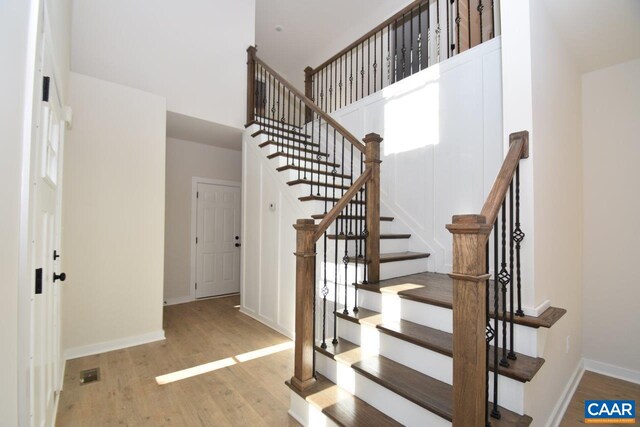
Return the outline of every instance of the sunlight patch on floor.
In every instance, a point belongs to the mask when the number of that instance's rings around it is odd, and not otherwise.
[[[211,372],[237,364],[263,357],[283,351],[291,349],[295,346],[293,341],[286,342],[230,357],[185,369],[156,377],[156,381],[159,385],[163,385],[186,379],[203,374]]]

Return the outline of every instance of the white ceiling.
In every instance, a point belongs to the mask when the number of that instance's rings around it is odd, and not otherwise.
[[[573,55],[579,69],[584,73],[634,59],[640,57],[640,0],[543,0],[547,11],[556,29]]]
[[[385,19],[411,2],[411,0],[256,0],[256,43],[258,47],[258,56],[278,71],[299,88],[303,87],[304,75],[303,71],[306,66],[315,67],[374,27]],[[275,29],[278,24],[284,29],[279,33]]]
[[[242,146],[242,130],[237,128],[227,126],[196,118],[169,111],[167,113],[167,137],[184,140],[240,151]]]

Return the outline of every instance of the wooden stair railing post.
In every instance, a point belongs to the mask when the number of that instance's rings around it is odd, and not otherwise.
[[[255,46],[249,46],[247,49],[247,123],[251,123],[255,118],[255,72],[256,67],[255,58],[257,50]]]
[[[453,280],[453,427],[485,426],[486,411],[486,289],[489,276],[486,271],[486,242],[491,231],[491,227],[482,215],[460,215],[453,217],[453,224],[447,225],[447,229],[453,234],[453,267],[450,276]]]
[[[296,292],[295,315],[295,342],[294,365],[294,375],[291,379],[292,385],[301,391],[305,390],[315,382],[313,361],[314,345],[314,333],[313,329],[314,321],[313,304],[315,280],[315,262],[316,258],[314,237],[317,227],[313,219],[298,219],[294,227],[296,231]]]
[[[305,87],[305,96],[315,102],[315,100],[313,97],[313,85],[312,87],[314,70],[311,66],[307,66],[304,71],[305,75],[305,81],[304,79]],[[311,108],[305,105],[305,124],[313,120],[313,116]]]
[[[368,234],[366,238],[366,251],[369,262],[367,279],[369,283],[377,283],[380,279],[380,162],[380,144],[382,140],[379,134],[369,133],[363,140],[366,146],[365,157],[365,169],[371,169],[371,176],[366,185],[366,195],[365,199],[366,205],[366,228]]]

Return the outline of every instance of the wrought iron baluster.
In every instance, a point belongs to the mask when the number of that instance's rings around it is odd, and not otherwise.
[[[367,40],[367,89],[368,95],[370,95],[371,83],[371,66],[370,43],[370,38],[371,40],[370,36]],[[374,62],[375,60],[375,54],[374,56]]]
[[[480,42],[481,44],[484,40],[483,28],[483,13],[484,7],[482,1],[483,0],[478,0],[477,10],[479,15],[479,22],[480,38]]]
[[[489,282],[487,282],[485,295],[486,317],[486,365],[485,380],[486,384],[485,393],[485,426],[490,427],[491,424],[489,420],[489,382],[490,378],[489,374],[490,370],[490,344],[495,335],[493,328],[491,325],[490,309]],[[490,262],[489,258],[490,254],[490,247],[488,239],[487,241],[485,251],[485,271],[488,276],[490,269]]]
[[[327,231],[325,230],[323,237],[323,273],[324,271],[323,280],[323,286],[321,291],[323,299],[322,316],[322,339],[321,348],[325,349],[327,348],[326,339],[326,318],[327,296],[329,291],[327,281]],[[326,206],[327,202],[325,200],[325,212],[327,211]]]
[[[494,316],[494,322],[493,329],[494,333],[493,364],[493,404],[491,414],[492,418],[501,419],[501,414],[498,405],[498,386],[499,362],[499,351],[498,347],[499,337],[499,282],[498,280],[499,250],[498,219],[495,220],[493,232],[494,237],[493,242],[494,247],[493,252],[494,275],[493,286],[494,308],[493,306]]]
[[[320,192],[321,172],[321,167],[320,158],[319,154],[316,154],[317,174],[316,196],[320,197]],[[318,149],[322,148],[321,147],[322,141],[322,125],[323,124],[319,123],[318,134]],[[312,173],[313,175],[313,170]]]
[[[509,291],[509,325],[510,329],[509,333],[510,339],[510,345],[508,355],[507,357],[512,360],[517,359],[516,354],[514,351],[514,285],[513,281],[514,263],[514,242],[513,238],[514,232],[514,205],[513,180],[512,180],[509,187],[509,236],[511,237],[509,240],[509,270],[510,274]]]
[[[356,59],[355,68],[356,72],[355,83],[355,94],[356,102],[358,99],[358,80],[357,76],[358,70],[358,63],[359,63],[358,59],[358,55],[359,51],[358,47],[355,48],[356,52]]]
[[[406,77],[405,76],[406,58],[405,33],[406,31],[405,20],[405,13],[404,15],[403,13],[401,22],[402,28],[401,26],[402,36],[402,46],[401,50],[402,56],[401,55],[402,71],[402,78]]]
[[[361,63],[361,68],[359,72],[361,77],[361,94],[360,99],[364,97],[364,85],[365,87],[364,80],[365,69],[364,60],[364,45],[361,45],[361,56],[362,54]]]
[[[460,0],[456,1],[456,19],[455,17],[456,31],[457,33],[455,43],[454,42],[451,46],[452,54],[452,57],[457,46],[457,53],[460,53],[460,48],[461,44],[460,39],[460,28],[461,18],[459,8],[459,1]],[[470,9],[469,4],[467,4],[467,9],[469,10]],[[455,0],[451,0],[452,5],[454,1]],[[470,21],[468,21],[469,26],[470,25]]]
[[[409,24],[410,40],[409,53],[410,51],[409,58],[409,75],[413,75],[414,55],[413,34],[413,9],[411,9],[410,12],[410,20]],[[405,25],[406,27],[406,22]]]
[[[450,7],[451,7],[450,3],[446,3],[446,21],[447,25],[446,29],[447,35],[447,57],[448,59],[451,55],[450,56],[451,51],[450,48],[451,44],[450,39]],[[452,4],[453,0],[451,0]]]
[[[334,299],[333,322],[333,343],[335,346],[338,342],[337,335],[337,312],[338,290],[338,234],[338,220],[334,223],[336,239],[334,241]],[[333,190],[332,191],[334,201],[336,198],[336,177],[337,171],[334,166],[332,177]],[[333,143],[333,162],[336,163],[336,131],[334,128]]]
[[[340,74],[339,72],[340,77],[338,85],[339,87],[339,105],[341,109],[343,104],[342,105],[343,100],[342,97],[343,79],[342,81],[343,73],[343,63],[342,59],[343,57],[342,55],[339,59],[340,63]]]
[[[519,165],[516,168],[516,184],[515,193],[516,197],[515,228],[512,239],[516,241],[516,268],[517,274],[516,276],[517,286],[518,309],[517,307],[516,315],[521,317],[525,315],[522,309],[521,288],[521,243],[526,235],[521,231],[520,216],[520,182]]]
[[[441,43],[441,37],[440,14],[440,0],[436,0],[436,27],[435,31],[436,37],[436,63],[440,63]]]
[[[349,93],[350,101],[348,102],[352,103],[353,101],[353,49],[351,49],[350,52],[350,66],[349,85]]]
[[[498,277],[501,286],[502,298],[502,357],[499,364],[504,367],[508,367],[509,363],[507,359],[507,300],[507,287],[510,281],[510,274],[506,268],[506,199],[502,204],[501,227],[501,235],[502,239],[501,252],[501,268]]]

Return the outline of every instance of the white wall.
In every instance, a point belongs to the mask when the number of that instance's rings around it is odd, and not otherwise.
[[[500,37],[384,89],[333,114],[355,137],[362,138],[368,133],[375,132],[383,136],[381,169],[382,213],[394,216],[411,234],[411,250],[430,252],[429,265],[431,271],[450,272],[452,267],[452,238],[445,226],[451,222],[453,215],[480,212],[502,162],[501,52]]]
[[[28,97],[25,91],[32,83],[27,72],[27,58],[35,53],[29,49],[29,32],[31,1],[14,0],[0,2],[0,56],[3,60],[3,77],[0,81],[0,91],[3,95],[0,104],[0,186],[0,219],[0,268],[3,273],[3,279],[0,287],[2,294],[0,301],[0,341],[4,347],[0,354],[0,376],[3,380],[0,384],[0,412],[4,424],[12,426],[18,425],[18,377],[25,378],[24,372],[19,371],[18,352],[18,291],[22,272],[20,266],[24,259],[24,252],[20,257],[21,235],[21,227],[26,225],[21,219],[21,204],[24,200],[22,192],[24,149],[29,150],[28,127],[26,137],[23,122],[30,114],[26,107]]]
[[[245,123],[246,83],[246,48],[254,44],[255,0],[189,0],[185,1],[161,0],[151,3],[141,0],[116,0],[108,2],[94,1],[74,1],[73,23],[72,71],[78,72],[164,96],[167,100],[167,110],[231,126],[239,127]]]
[[[164,281],[164,300],[169,304],[190,300],[190,290],[193,285],[190,281],[191,231],[191,214],[192,178],[196,177],[240,182],[242,173],[242,152],[173,138],[167,138],[166,165],[166,187]]]
[[[276,172],[276,161],[266,159],[266,148],[260,149],[258,138],[252,138],[250,134],[258,129],[252,126],[245,133],[243,139],[242,191],[243,233],[241,268],[241,311],[292,338],[295,330],[294,320],[295,308],[295,249],[296,235],[293,225],[297,219],[309,218],[312,213],[308,206],[297,200],[293,189],[285,183],[290,177],[285,173]],[[276,205],[275,211],[268,208],[271,203]]]
[[[64,285],[63,304],[63,347],[68,358],[162,338],[165,181],[165,132],[166,104],[162,97],[79,74],[71,73],[69,102],[74,111],[74,127],[69,133],[65,149],[63,235],[63,250],[68,278]]]
[[[640,59],[585,74],[582,78],[582,112],[584,199],[584,240],[583,245],[584,267],[583,271],[584,293],[584,354],[585,358],[622,368],[619,373],[640,382],[640,343],[637,338],[640,325],[638,276],[635,267],[640,255],[638,244],[640,237],[640,200],[638,196],[640,148],[638,137],[640,133],[640,86],[637,81],[640,76]]]
[[[570,51],[566,47],[549,17],[543,2],[531,1],[530,6],[532,117],[531,157],[523,162],[531,163],[532,171],[533,194],[523,193],[524,198],[532,197],[534,201],[533,233],[526,237],[534,248],[533,266],[534,282],[524,284],[534,288],[536,305],[549,300],[553,306],[565,308],[568,313],[549,330],[541,330],[538,334],[538,354],[547,361],[527,390],[525,412],[534,418],[534,425],[545,425],[571,382],[572,376],[580,366],[582,349],[582,192],[581,105],[580,75]]]

